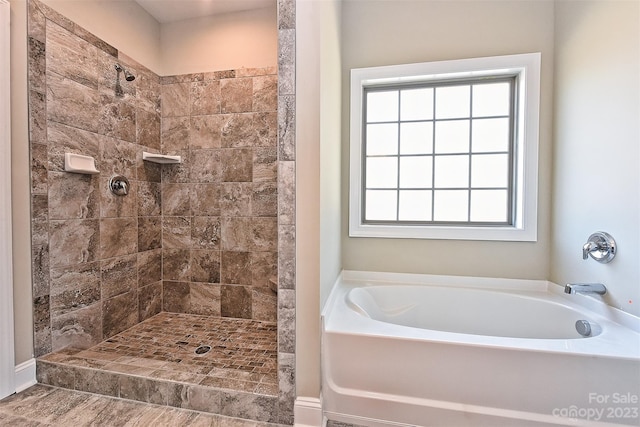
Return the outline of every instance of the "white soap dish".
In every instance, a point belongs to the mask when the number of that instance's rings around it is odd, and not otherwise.
[[[99,172],[95,166],[95,161],[93,157],[70,153],[65,153],[65,159],[64,170],[68,172],[74,173],[87,174],[98,174]]]
[[[155,153],[143,152],[143,160],[155,163],[162,164],[177,164],[182,162],[181,156],[177,155],[164,155]]]

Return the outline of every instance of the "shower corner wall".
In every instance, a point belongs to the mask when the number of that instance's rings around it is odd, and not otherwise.
[[[32,260],[35,356],[39,357],[67,347],[88,348],[163,311],[250,319],[277,323],[278,396],[271,421],[292,425],[295,393],[295,47],[295,0],[278,0],[278,78],[272,69],[252,69],[161,78],[37,0],[29,0],[28,44],[29,52],[29,112],[32,194]],[[64,151],[94,156],[100,175],[67,174],[63,170]],[[164,167],[142,161],[142,151],[182,154],[185,164]],[[107,192],[107,180],[116,173],[130,177],[130,197],[119,198]],[[136,81],[114,81],[116,60],[136,74]],[[182,93],[189,99],[185,115],[183,101],[173,96]],[[220,128],[219,138],[206,137],[211,128]],[[256,273],[247,274],[247,265],[257,266]],[[217,94],[232,93],[230,98],[203,95]],[[252,136],[242,132],[249,125]]]

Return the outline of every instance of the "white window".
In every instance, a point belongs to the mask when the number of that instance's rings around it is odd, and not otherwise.
[[[351,70],[350,205],[350,237],[380,237],[536,241],[539,75],[540,54],[527,54],[495,57],[369,68]]]

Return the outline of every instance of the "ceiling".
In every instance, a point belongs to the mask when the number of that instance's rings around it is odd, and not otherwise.
[[[275,7],[275,0],[134,0],[161,24],[195,18],[234,12],[271,7]]]

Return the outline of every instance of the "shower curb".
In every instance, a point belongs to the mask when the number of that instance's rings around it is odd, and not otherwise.
[[[99,366],[99,369],[36,359],[36,378],[38,383],[73,390],[87,392],[163,406],[187,409],[248,420],[272,423],[278,423],[278,396],[258,393],[238,391],[190,383],[153,378],[110,370],[104,366]]]

